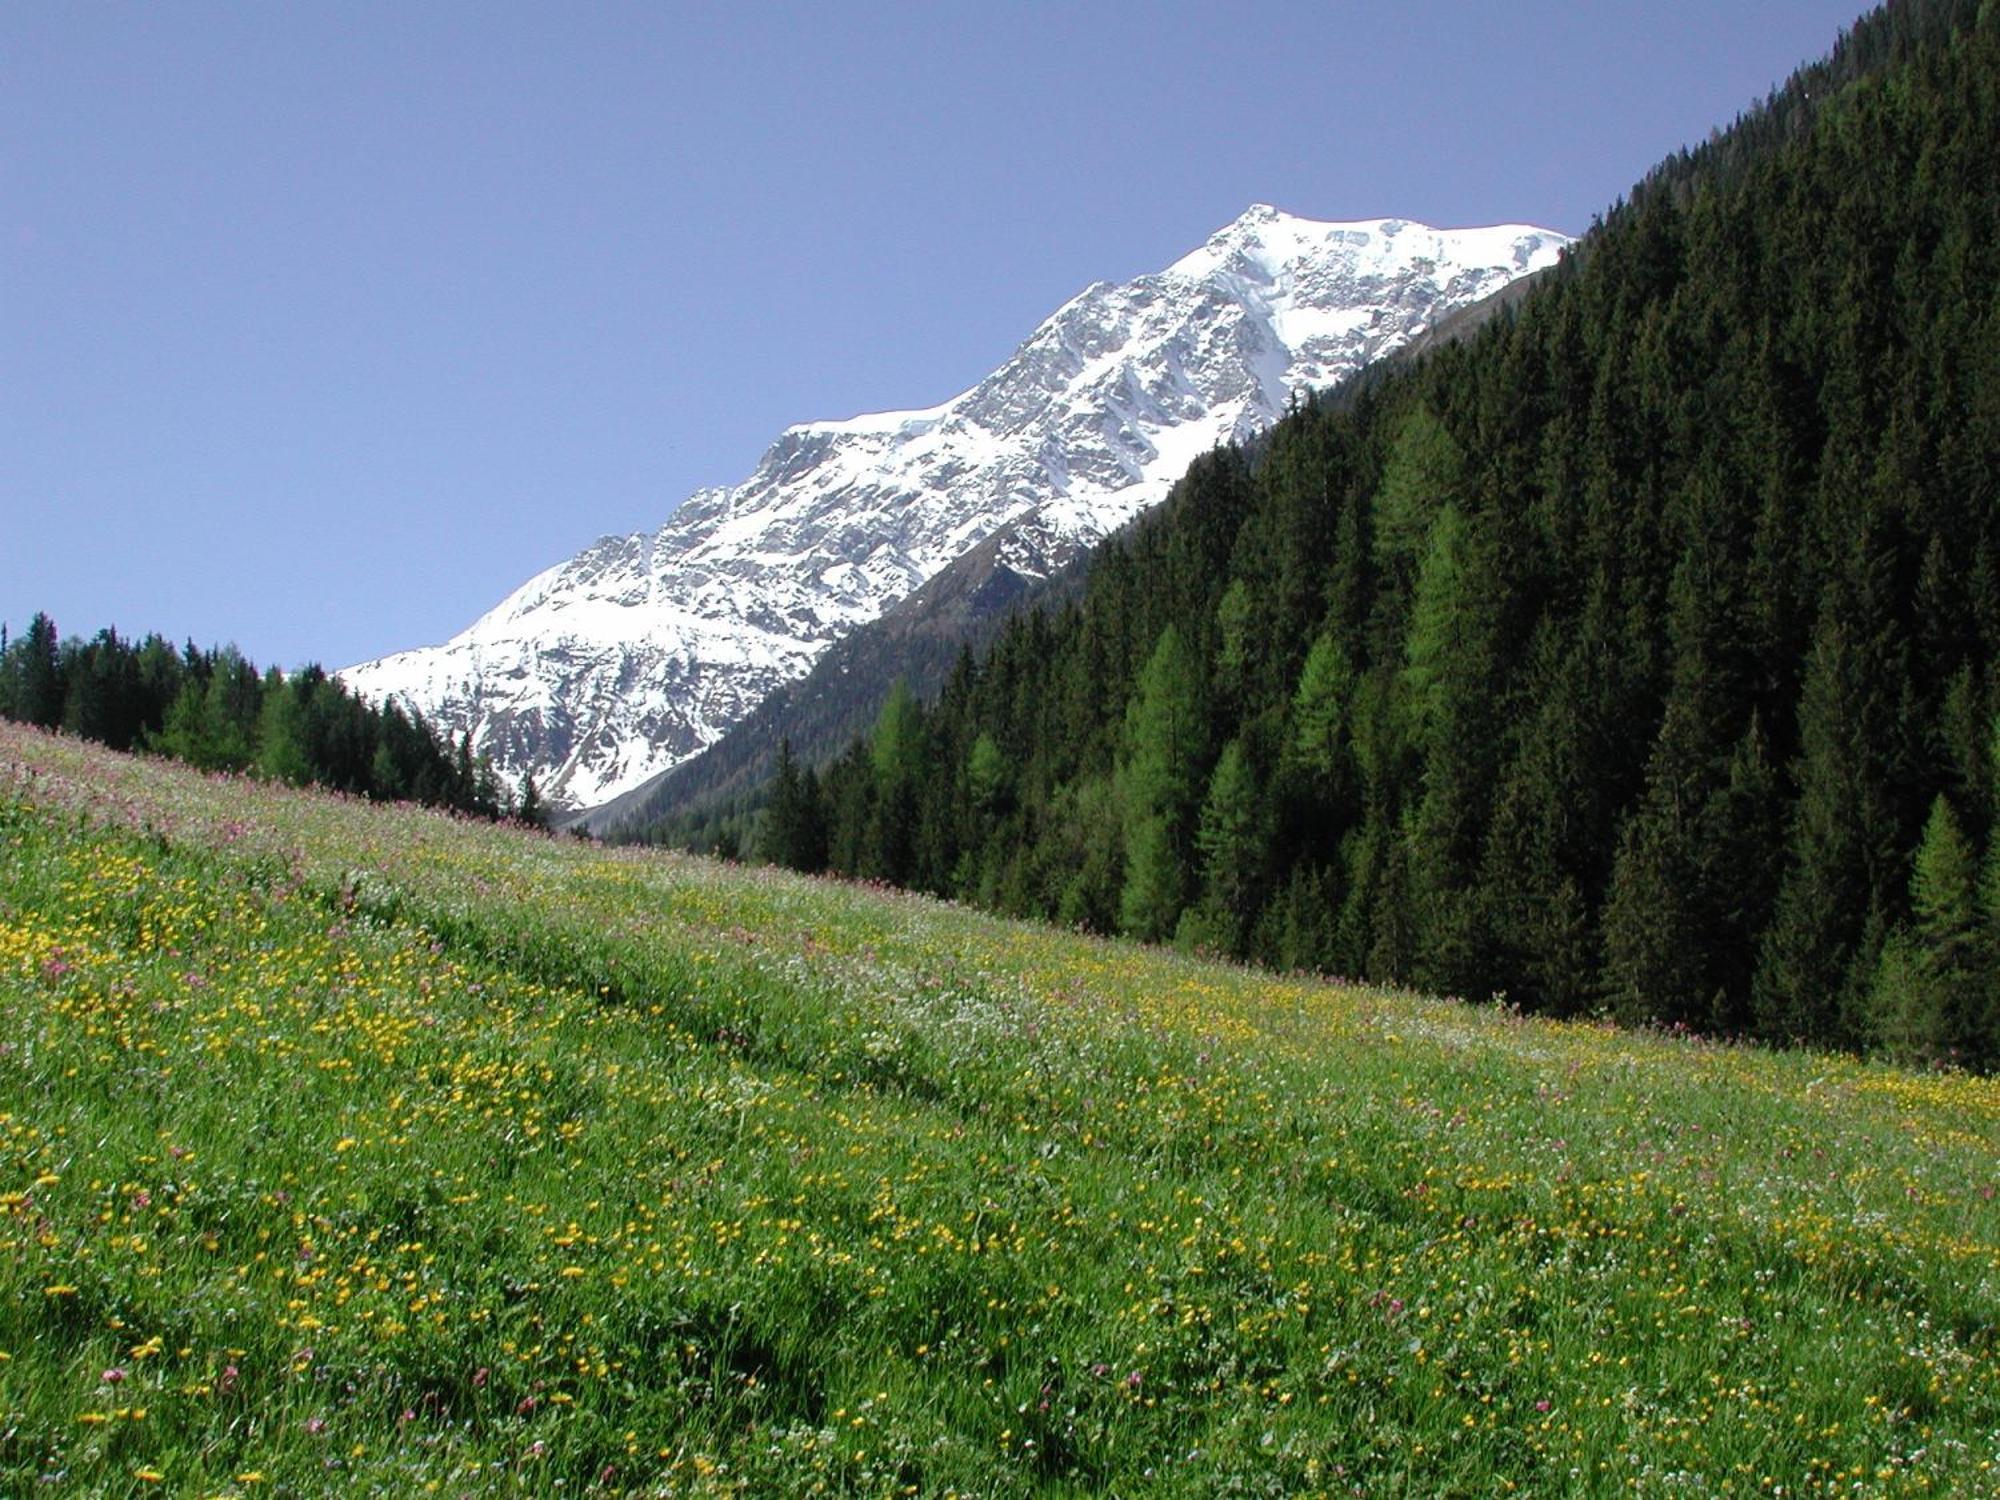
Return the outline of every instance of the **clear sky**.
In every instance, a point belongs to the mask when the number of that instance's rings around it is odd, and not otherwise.
[[[67,635],[104,627],[237,644],[259,663],[338,665],[449,637],[527,578],[606,533],[655,528],[693,488],[740,481],[787,423],[938,403],[977,380],[1075,291],[1168,265],[1255,201],[1321,219],[1400,216],[1448,226],[1518,220],[1579,233],[1659,158],[1707,134],[1832,43],[1861,0],[1601,0],[1066,3],[568,3],[64,4],[0,3],[0,616],[15,629],[45,608]]]

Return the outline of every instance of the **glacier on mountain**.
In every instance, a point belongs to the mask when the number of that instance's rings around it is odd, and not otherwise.
[[[1196,455],[1270,425],[1298,392],[1330,386],[1448,315],[1553,262],[1569,238],[1522,224],[1445,231],[1398,219],[1324,224],[1258,205],[1167,269],[1123,284],[1096,283],[1056,311],[991,376],[939,407],[801,424],[785,430],[743,484],[698,490],[654,533],[607,537],[531,579],[452,640],[347,668],[340,678],[369,699],[400,698],[455,736],[463,732],[511,780],[530,770],[551,803],[596,806],[700,751],[777,686],[802,676],[833,639],[880,614],[1000,528],[1022,520],[1009,562],[1029,575],[1058,565],[1159,501]]]

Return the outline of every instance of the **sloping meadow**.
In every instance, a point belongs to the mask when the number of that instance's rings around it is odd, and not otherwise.
[[[182,770],[0,725],[0,1491],[7,1493],[1021,1493],[1992,1493],[2000,1489],[2000,1087],[1989,1081],[1523,1020],[1506,1010],[1283,978],[992,919],[917,898],[656,854],[618,851]]]

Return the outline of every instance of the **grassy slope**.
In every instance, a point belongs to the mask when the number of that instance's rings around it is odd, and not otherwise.
[[[1271,977],[993,920],[921,900],[666,857],[618,853],[178,770],[0,726],[0,1493],[370,1493],[895,1490],[1455,1494],[2000,1491],[2000,1085],[1522,1020],[1504,1012]]]

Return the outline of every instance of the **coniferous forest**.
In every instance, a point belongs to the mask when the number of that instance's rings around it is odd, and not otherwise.
[[[1989,1068],[2000,1063],[2000,142],[2000,6],[1930,0],[1882,9],[1730,130],[1656,168],[1518,308],[1474,336],[1294,410],[1254,455],[1219,450],[1197,463],[1162,508],[1101,550],[1080,602],[1020,617],[929,704],[897,692],[871,734],[823,768],[782,761],[759,835],[767,858],[924,889],[1016,913],[1249,958],[1578,1015]]]
[[[108,628],[89,639],[61,639],[49,615],[37,613],[25,633],[10,642],[0,630],[0,717],[72,734],[117,749],[159,753],[209,771],[247,772],[296,785],[314,785],[380,800],[412,801],[488,818],[509,817],[540,824],[545,812],[531,777],[516,797],[483,757],[474,758],[467,738],[454,743],[398,703],[366,704],[316,665],[287,675],[274,668],[262,673],[233,646],[203,650],[190,643],[178,649],[156,633],[134,643]]]

